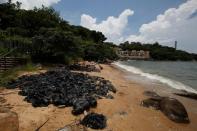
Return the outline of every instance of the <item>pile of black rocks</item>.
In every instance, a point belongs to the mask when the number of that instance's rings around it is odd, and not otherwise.
[[[48,106],[49,104],[53,104],[57,106],[63,105],[67,107],[72,106],[73,108],[72,114],[76,115],[80,114],[92,107],[96,107],[97,105],[97,99],[100,98],[106,97],[107,98],[110,92],[116,93],[116,90],[109,80],[104,80],[104,79],[100,77],[90,76],[86,74],[73,72],[70,71],[65,69],[55,69],[57,70],[48,71],[45,73],[34,75],[28,76],[24,76],[20,77],[16,80],[12,81],[8,83],[7,88],[11,89],[18,88],[22,91],[18,93],[23,96],[27,96],[25,98],[26,101],[31,103],[35,107],[39,107]]]
[[[75,64],[71,64],[73,65],[68,66],[70,70],[79,71],[94,72],[100,72],[102,69],[100,65],[95,63],[91,64],[93,63],[90,63],[86,64],[88,63],[84,64],[77,63]]]
[[[106,125],[107,121],[107,120],[105,116],[101,114],[93,113],[91,113],[86,116],[84,118],[81,122],[81,124],[87,127],[94,129],[104,129],[105,128],[107,124]]]

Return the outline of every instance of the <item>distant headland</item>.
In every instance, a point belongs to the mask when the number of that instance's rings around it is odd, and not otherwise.
[[[171,47],[165,46],[160,45],[158,42],[156,42],[152,44],[145,44],[138,42],[134,42],[128,43],[130,42],[124,42],[126,43],[122,43],[116,48],[117,50],[117,54],[121,55],[120,56],[120,57],[124,57],[130,59],[137,59],[154,60],[177,61],[190,61],[197,60],[197,54],[191,53],[185,52],[187,51],[178,50],[176,49],[177,45],[177,42],[175,42],[175,47]]]

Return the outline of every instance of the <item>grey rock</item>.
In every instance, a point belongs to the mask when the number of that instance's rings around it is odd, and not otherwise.
[[[176,99],[167,97],[162,97],[153,92],[146,92],[146,96],[147,95],[152,97],[147,99],[141,102],[141,105],[145,107],[153,107],[154,109],[162,111],[164,115],[165,115],[171,120],[178,123],[190,123],[190,121],[186,110],[184,106],[181,102]]]
[[[178,123],[188,123],[190,122],[188,116],[187,112],[185,108],[182,103],[180,103],[177,99],[166,97],[162,99],[160,103],[160,110],[171,120]]]
[[[192,99],[197,100],[197,94],[195,93],[188,92],[186,91],[182,91],[182,93],[173,93],[176,95],[188,98]]]

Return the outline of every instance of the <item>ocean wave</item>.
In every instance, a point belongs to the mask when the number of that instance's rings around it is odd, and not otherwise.
[[[140,69],[136,67],[125,65],[120,62],[117,62],[113,63],[113,64],[125,70],[138,75],[145,77],[149,79],[158,81],[162,83],[166,84],[172,88],[174,88],[180,90],[184,90],[190,92],[197,93],[197,91],[193,89],[193,88],[178,81],[174,80],[161,76],[157,74],[152,74],[144,72]]]

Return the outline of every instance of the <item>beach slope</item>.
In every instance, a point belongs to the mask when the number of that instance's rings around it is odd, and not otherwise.
[[[91,75],[103,77],[108,80],[110,80],[117,90],[117,94],[112,94],[114,97],[114,99],[102,99],[98,100],[98,104],[97,108],[90,110],[93,112],[101,113],[107,116],[107,125],[106,131],[145,131],[143,130],[152,131],[166,131],[170,130],[183,131],[192,131],[196,130],[197,118],[197,101],[184,98],[176,96],[176,98],[180,100],[186,108],[188,112],[191,123],[189,124],[177,124],[170,120],[162,113],[153,109],[142,107],[140,104],[142,100],[146,99],[146,96],[143,95],[145,88],[135,82],[125,79],[125,72],[118,69],[110,65],[102,65],[103,69],[101,72],[95,72],[87,73]],[[73,108],[58,108],[51,105],[47,107],[41,108],[33,108],[30,104],[23,101],[23,97],[18,95],[18,90],[8,90],[4,89],[1,93],[12,92],[2,96],[7,100],[6,104],[13,108],[11,110],[17,113],[19,117],[19,125],[20,131],[33,131],[42,124],[46,122],[46,124],[39,131],[53,131],[72,123],[79,119],[83,117],[83,115],[75,117],[70,113]]]

